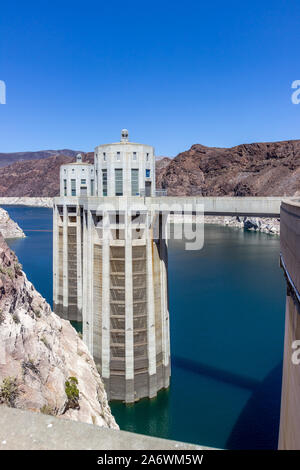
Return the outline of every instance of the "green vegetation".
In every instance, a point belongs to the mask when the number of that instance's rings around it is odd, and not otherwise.
[[[15,271],[17,274],[21,274],[22,272],[23,266],[18,262],[16,262],[14,266],[15,270]]]
[[[4,377],[2,384],[0,388],[0,403],[5,404],[11,407],[15,407],[15,402],[19,394],[17,378],[15,377],[6,377],[5,379]]]
[[[41,339],[42,343],[50,350],[51,350],[51,347],[49,343],[45,337],[43,336]]]
[[[69,377],[67,381],[65,383],[65,392],[67,396],[67,401],[65,409],[66,412],[68,408],[79,409],[79,390],[77,386],[78,385],[78,381],[76,377]]]
[[[14,278],[14,270],[12,268],[8,267],[6,267],[2,265],[1,267],[0,265],[0,273],[7,275],[12,279]]]
[[[55,409],[48,405],[43,405],[43,406],[40,410],[41,413],[44,414],[53,416],[56,415]]]
[[[20,322],[19,316],[18,316],[15,312],[12,316],[13,321],[17,324],[21,323]]]
[[[14,278],[14,270],[11,268],[7,268],[6,271],[6,273],[10,278],[12,281]]]
[[[33,311],[36,317],[39,318],[41,317],[41,311],[38,309],[33,309]]]

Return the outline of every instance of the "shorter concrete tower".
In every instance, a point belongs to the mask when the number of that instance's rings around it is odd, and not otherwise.
[[[170,349],[167,264],[168,256],[166,240],[164,236],[164,222],[163,215],[147,208],[141,195],[155,197],[155,160],[153,147],[129,143],[128,130],[122,129],[120,142],[95,147],[95,166],[83,163],[78,156],[76,163],[61,166],[61,197],[54,200],[54,244],[53,248],[54,270],[54,311],[69,320],[82,321],[83,329],[83,338],[92,353],[106,386],[106,390],[110,399],[132,402],[144,397],[154,397],[160,389],[169,387],[170,373]]]

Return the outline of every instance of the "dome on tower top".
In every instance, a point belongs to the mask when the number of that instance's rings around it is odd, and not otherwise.
[[[128,130],[126,129],[122,129],[121,132],[121,142],[128,142],[129,139],[128,134]]]

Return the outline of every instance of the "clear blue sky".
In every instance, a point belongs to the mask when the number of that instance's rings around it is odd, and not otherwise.
[[[291,103],[291,83],[300,77],[299,45],[300,41],[300,4],[299,0],[179,1],[75,1],[29,1],[2,2],[0,12],[0,79],[7,83],[7,105],[0,105],[0,152],[61,148],[92,150],[98,144],[118,140],[120,128],[129,128],[131,140],[155,145],[157,155],[175,155],[196,143],[213,146],[231,146],[245,142],[282,140],[300,138],[300,106]]]

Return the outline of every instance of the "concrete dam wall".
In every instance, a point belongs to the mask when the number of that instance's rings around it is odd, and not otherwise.
[[[284,349],[283,372],[280,426],[279,445],[279,449],[286,450],[293,450],[300,449],[300,402],[299,398],[300,384],[300,300],[299,292],[300,290],[300,202],[290,201],[283,201],[281,207],[281,265],[284,271],[287,283],[286,306],[285,334]],[[299,344],[295,342],[299,340]]]

